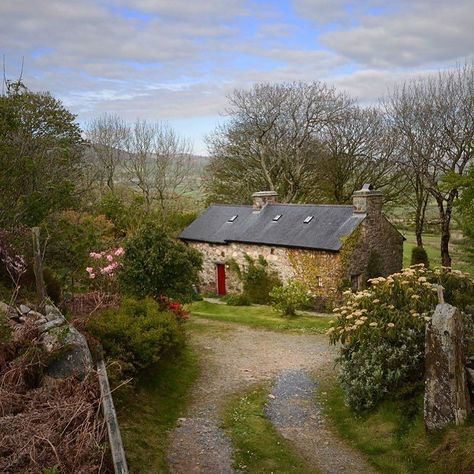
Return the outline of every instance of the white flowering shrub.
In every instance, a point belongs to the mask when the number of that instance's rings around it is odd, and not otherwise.
[[[344,293],[346,302],[344,306],[334,309],[335,317],[328,332],[332,344],[342,343],[338,361],[340,365],[340,380],[346,395],[346,400],[351,407],[357,410],[368,409],[387,396],[396,396],[406,392],[414,393],[422,388],[424,361],[424,336],[426,323],[430,320],[437,302],[437,285],[442,285],[446,290],[445,295],[446,301],[469,313],[474,307],[474,282],[469,276],[461,272],[440,269],[428,270],[422,265],[416,265],[385,278],[381,277],[369,280],[371,287],[355,294],[350,291]]]

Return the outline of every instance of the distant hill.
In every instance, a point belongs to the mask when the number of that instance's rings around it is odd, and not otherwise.
[[[201,155],[191,155],[192,170],[189,177],[189,182],[188,182],[191,194],[197,196],[201,196],[201,180],[206,166],[209,162],[209,157]],[[118,155],[121,162],[117,168],[116,176],[117,176],[116,180],[122,184],[130,184],[124,164],[129,158],[129,153],[124,150],[114,149],[113,153]],[[91,168],[98,165],[97,160],[97,148],[87,143],[84,147],[84,155],[86,163]]]

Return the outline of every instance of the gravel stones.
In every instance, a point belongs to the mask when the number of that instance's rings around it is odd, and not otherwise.
[[[300,427],[309,421],[313,423],[314,420],[321,421],[321,411],[319,406],[315,402],[314,398],[317,385],[308,375],[304,370],[292,370],[283,373],[278,377],[269,397],[269,401],[266,407],[265,412],[268,417],[275,427],[281,428]]]
[[[287,370],[278,376],[270,395],[265,411],[268,418],[283,437],[288,439],[310,466],[315,467],[318,472],[333,474],[345,473],[349,474],[367,474],[375,472],[360,454],[352,450],[335,435],[327,424],[320,406],[315,399],[318,382],[314,381],[306,370]]]

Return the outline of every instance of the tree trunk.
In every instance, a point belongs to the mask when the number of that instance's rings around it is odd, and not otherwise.
[[[419,247],[423,247],[423,236],[425,220],[426,211],[429,195],[425,188],[421,179],[417,176],[414,183],[414,188],[416,200],[415,201],[415,231],[417,246]]]
[[[428,195],[425,195],[417,204],[415,220],[415,232],[416,236],[417,246],[423,247],[423,236],[426,210],[428,201]]]
[[[452,260],[449,253],[450,231],[450,225],[454,200],[457,196],[457,190],[451,190],[446,201],[446,208],[444,205],[444,200],[439,197],[436,198],[438,206],[441,226],[441,240],[440,244],[441,260],[442,265],[446,267],[452,267]]]
[[[450,231],[449,226],[450,228],[449,222],[442,222],[441,227],[441,244],[440,248],[442,265],[446,267],[451,267],[452,261],[449,251]]]

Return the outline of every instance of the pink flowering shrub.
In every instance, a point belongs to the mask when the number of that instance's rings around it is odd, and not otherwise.
[[[347,404],[358,410],[370,408],[387,396],[396,396],[401,393],[417,393],[422,387],[423,382],[425,326],[431,318],[438,300],[436,286],[441,285],[445,290],[445,300],[468,313],[474,308],[474,281],[466,274],[448,269],[427,269],[422,265],[415,265],[386,278],[380,277],[369,280],[370,288],[357,293],[345,292],[345,305],[334,309],[335,317],[328,332],[331,344],[342,343],[338,361],[340,365],[340,382],[345,392]]]
[[[110,291],[116,286],[116,276],[117,272],[122,266],[122,257],[124,253],[124,249],[121,246],[107,251],[97,252],[90,252],[89,256],[91,260],[91,265],[85,268],[90,280],[94,280],[94,286],[99,287],[104,290],[106,289]]]

